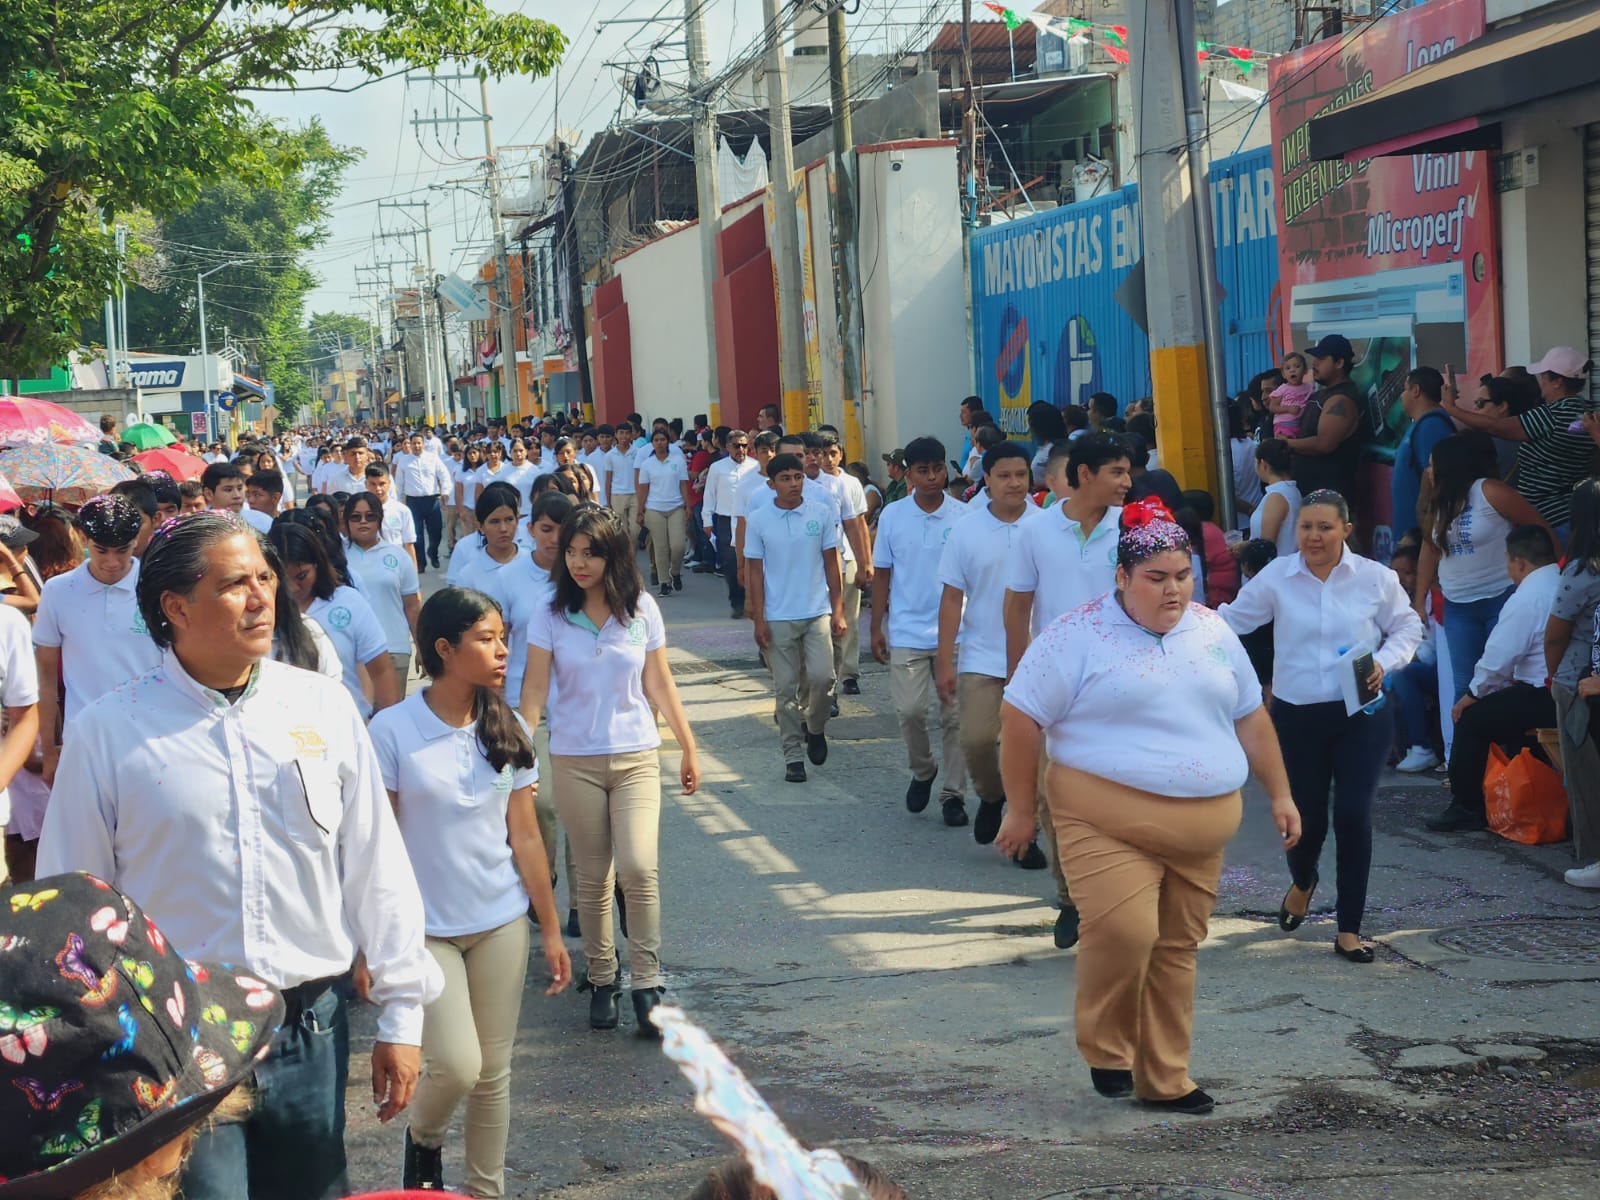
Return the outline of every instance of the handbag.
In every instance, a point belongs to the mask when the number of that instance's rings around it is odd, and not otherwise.
[[[1498,744],[1492,744],[1484,781],[1484,789],[1488,826],[1491,831],[1509,840],[1528,845],[1548,844],[1564,840],[1567,835],[1568,803],[1560,774],[1527,748],[1510,759]]]

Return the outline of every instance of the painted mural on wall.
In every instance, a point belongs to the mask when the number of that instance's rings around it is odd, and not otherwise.
[[[1271,116],[1279,199],[1279,254],[1284,297],[1280,329],[1292,346],[1307,347],[1326,333],[1343,333],[1357,351],[1355,378],[1367,397],[1367,435],[1374,460],[1389,463],[1406,423],[1399,401],[1406,374],[1415,365],[1452,366],[1470,378],[1500,369],[1501,337],[1491,164],[1483,152],[1399,155],[1352,162],[1310,160],[1308,126],[1311,118],[1355,101],[1485,33],[1485,0],[1440,0],[1376,21],[1355,36],[1320,42],[1270,62]]]

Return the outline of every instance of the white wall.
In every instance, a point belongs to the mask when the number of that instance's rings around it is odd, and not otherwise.
[[[903,445],[915,436],[939,436],[954,458],[962,442],[957,412],[969,377],[961,231],[954,142],[933,146],[880,150],[859,154],[860,231],[859,258],[863,297],[866,367],[864,436],[868,466],[877,464],[881,453]]]
[[[709,391],[703,276],[701,265],[698,224],[691,224],[616,260],[614,270],[623,279],[623,297],[628,306],[635,409],[648,420],[657,416],[686,418],[704,410]]]

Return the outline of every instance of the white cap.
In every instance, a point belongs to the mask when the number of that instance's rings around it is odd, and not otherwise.
[[[1582,352],[1572,347],[1558,346],[1552,348],[1537,362],[1529,365],[1527,369],[1531,375],[1536,376],[1548,372],[1561,377],[1577,379],[1586,377],[1588,357]]]

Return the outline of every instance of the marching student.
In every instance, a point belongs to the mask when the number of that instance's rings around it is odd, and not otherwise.
[[[618,515],[630,536],[635,536],[640,525],[636,502],[636,476],[633,461],[634,428],[625,422],[615,428],[615,444],[608,452],[610,472],[608,497],[609,505]]]
[[[330,495],[340,492],[352,494],[365,489],[365,466],[374,458],[365,439],[359,436],[352,436],[342,446],[342,466],[335,465],[325,474],[319,490],[324,494]]]
[[[792,453],[775,456],[767,468],[775,502],[755,505],[746,521],[744,548],[747,584],[754,613],[756,642],[765,653],[773,675],[776,711],[788,783],[804,782],[807,777],[801,749],[815,766],[827,762],[826,730],[833,659],[831,636],[838,636],[845,626],[838,533],[831,506],[804,497],[804,462]]]
[[[727,454],[713,463],[708,472],[702,505],[706,539],[714,539],[718,569],[725,579],[732,617],[742,617],[744,610],[745,588],[738,578],[734,533],[734,526],[737,514],[736,500],[740,482],[757,472],[756,462],[749,456],[751,437],[742,430],[729,430],[726,440]]]
[[[245,495],[247,507],[245,512],[254,515],[245,517],[252,526],[264,532],[279,513],[285,494],[285,481],[281,470],[274,468],[258,468],[246,481]]]
[[[1004,612],[1008,680],[1033,636],[1063,614],[1111,591],[1115,584],[1120,507],[1131,486],[1131,446],[1121,435],[1101,432],[1086,434],[1053,447],[1046,466],[1047,479],[1055,479],[1063,461],[1070,494],[1024,529],[1007,578]],[[1049,860],[1061,908],[1053,933],[1056,946],[1065,950],[1077,942],[1079,920],[1062,868],[1048,804],[1036,804],[1041,828],[1050,849]],[[1025,867],[1043,866],[1034,844],[1018,861]]]
[[[353,494],[345,504],[344,515],[349,537],[346,561],[353,580],[359,581],[359,589],[371,605],[388,639],[388,649],[402,692],[410,673],[412,644],[420,603],[420,586],[416,565],[402,548],[380,539],[379,532],[385,509],[375,492]]]
[[[424,905],[427,949],[444,974],[444,992],[425,1010],[422,1033],[423,1072],[411,1108],[404,1149],[403,1187],[442,1190],[442,1149],[454,1111],[465,1098],[465,1189],[473,1196],[504,1196],[504,1163],[510,1124],[510,1075],[528,961],[530,900],[539,918],[544,953],[553,977],[547,995],[564,991],[572,979],[533,799],[539,780],[530,732],[500,693],[507,666],[507,632],[494,600],[480,592],[447,587],[429,598],[417,617],[419,656],[429,684],[375,718],[370,729],[380,771],[416,874]]]
[[[840,547],[844,577],[843,603],[847,626],[846,632],[833,638],[834,678],[838,691],[847,695],[859,695],[859,612],[862,589],[871,587],[873,571],[865,491],[855,477],[842,469],[844,452],[837,432],[825,430],[817,434],[817,482],[829,488],[839,509],[842,534]]]
[[[486,461],[485,449],[478,443],[470,443],[463,449],[461,462],[455,473],[456,484],[455,489],[456,530],[451,543],[452,555],[456,545],[476,531],[474,509],[482,481],[481,471]]]
[[[969,517],[958,523],[945,547],[938,574],[943,587],[939,610],[936,685],[942,703],[956,705],[960,714],[960,740],[967,767],[980,803],[973,825],[975,841],[986,846],[994,841],[1002,820],[1005,801],[998,749],[1001,706],[1007,671],[1003,613],[1007,579],[1013,555],[1029,520],[1043,519],[1041,510],[1029,503],[1031,461],[1027,450],[1018,442],[1006,441],[984,453],[980,467],[987,495],[973,499]]]
[[[253,519],[243,515],[249,510],[246,503],[246,479],[243,471],[235,463],[224,462],[210,464],[202,473],[200,480],[207,507],[232,512],[242,517],[254,528],[261,529],[259,515]]]
[[[875,659],[890,666],[891,696],[908,752],[912,777],[904,798],[907,810],[918,814],[927,807],[939,766],[933,755],[927,726],[930,701],[939,701],[943,774],[941,801],[945,824],[956,828],[969,823],[964,803],[965,767],[961,749],[957,708],[934,694],[933,665],[938,642],[939,564],[948,538],[968,508],[946,494],[945,446],[934,437],[914,438],[904,449],[910,495],[883,510],[873,551],[872,648]]]
[[[662,599],[683,590],[681,574],[685,542],[687,514],[692,507],[687,463],[681,453],[673,455],[670,435],[664,427],[657,427],[651,434],[651,454],[639,464],[636,484],[637,502],[651,537],[654,569]]]
[[[416,551],[417,535],[415,521],[410,508],[393,494],[393,482],[388,466],[381,461],[372,461],[365,469],[365,492],[375,496],[380,504],[382,521],[379,533],[380,539],[404,550],[419,572],[425,564],[419,564]]]

